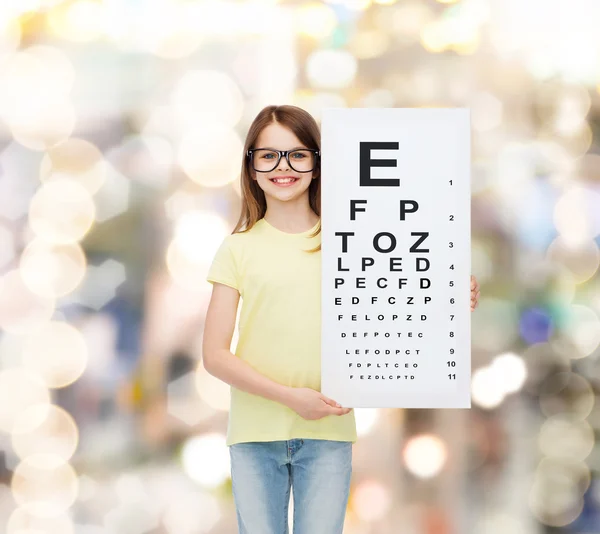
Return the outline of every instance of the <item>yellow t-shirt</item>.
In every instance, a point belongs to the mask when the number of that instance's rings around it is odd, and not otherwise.
[[[306,387],[320,391],[321,384],[321,252],[309,253],[302,250],[315,248],[320,242],[320,234],[312,238],[307,237],[316,227],[298,234],[287,233],[277,229],[262,218],[248,232],[231,234],[224,239],[215,256],[207,276],[207,281],[225,284],[239,290],[242,303],[238,327],[238,342],[234,353],[262,374],[281,384],[293,387]],[[247,393],[232,386],[227,438],[227,446],[240,442],[287,440],[296,438],[323,439],[357,442],[354,409],[344,416],[330,415],[317,420],[306,420],[284,404]]]

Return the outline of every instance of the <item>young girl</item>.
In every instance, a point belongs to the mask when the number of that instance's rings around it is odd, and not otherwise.
[[[320,157],[320,132],[314,117],[299,107],[283,105],[264,107],[250,126],[244,148],[245,157],[241,168],[242,212],[234,231],[224,239],[216,254],[207,276],[213,290],[206,318],[203,342],[203,364],[209,373],[231,385],[231,402],[226,443],[230,449],[232,488],[240,534],[287,534],[290,491],[293,484],[294,506],[294,534],[342,534],[352,471],[352,445],[357,438],[354,412],[320,393],[321,350]],[[230,350],[240,295],[243,299],[235,356]],[[471,311],[477,305],[478,285],[472,276]]]

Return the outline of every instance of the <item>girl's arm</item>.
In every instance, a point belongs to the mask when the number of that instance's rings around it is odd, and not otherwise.
[[[236,321],[239,294],[237,290],[224,284],[215,282],[205,321],[203,344],[203,364],[208,373],[240,390],[278,402],[293,410],[305,419],[314,420],[330,415],[345,415],[352,409],[342,407],[332,399],[313,389],[288,387],[278,383],[261,374],[240,358],[229,352]]]
[[[280,384],[264,376],[240,358],[230,352],[231,342],[235,326],[238,305],[240,296],[237,290],[224,284],[214,283],[211,299],[208,307],[204,329],[202,356],[204,366],[208,373],[240,390],[288,405],[292,388]]]

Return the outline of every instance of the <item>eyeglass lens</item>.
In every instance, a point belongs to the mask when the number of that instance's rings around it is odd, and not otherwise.
[[[298,172],[308,172],[314,169],[316,160],[316,154],[309,150],[298,149],[288,153],[288,160],[292,169]],[[261,172],[269,172],[275,169],[279,162],[279,153],[266,149],[255,149],[252,156],[254,169]]]

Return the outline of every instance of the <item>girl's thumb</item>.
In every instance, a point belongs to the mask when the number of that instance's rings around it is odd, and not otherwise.
[[[334,407],[342,407],[338,403],[331,399],[325,396],[322,396],[322,399],[328,404]]]

